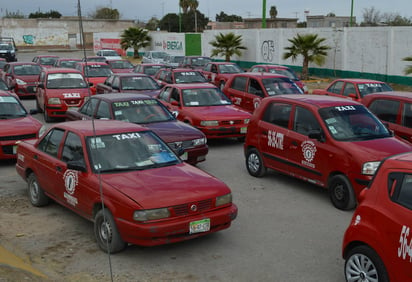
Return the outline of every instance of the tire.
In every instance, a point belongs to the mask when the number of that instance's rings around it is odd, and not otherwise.
[[[330,199],[333,205],[337,208],[343,210],[350,210],[355,208],[357,203],[356,200],[352,185],[345,175],[335,175],[330,179],[328,188],[329,192]]]
[[[46,196],[43,190],[38,183],[36,175],[32,173],[28,176],[27,180],[28,188],[28,193],[29,199],[32,205],[38,207],[44,206],[48,204],[50,200],[48,196]]]
[[[252,148],[247,151],[246,160],[246,166],[249,173],[251,175],[255,177],[261,177],[265,175],[267,169],[266,168],[263,163],[263,162],[262,158],[259,152],[256,148]]]
[[[94,219],[94,231],[96,240],[98,245],[100,249],[107,253],[115,253],[119,252],[123,250],[127,247],[127,243],[123,241],[119,233],[116,225],[112,215],[110,211],[106,209],[102,209],[98,211]]]
[[[365,245],[361,245],[356,247],[349,251],[345,259],[345,277],[346,281],[371,281],[388,282],[389,280],[388,274],[386,269],[382,261],[377,253],[370,247]]]
[[[38,101],[36,97],[36,108],[38,112],[38,113],[42,113],[43,111],[40,106]]]
[[[53,121],[53,120],[47,113],[46,107],[45,105],[43,113],[45,122],[49,123]]]

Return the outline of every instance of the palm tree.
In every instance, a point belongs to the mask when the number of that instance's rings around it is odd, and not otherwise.
[[[318,34],[309,34],[303,35],[297,34],[297,36],[292,39],[287,40],[293,44],[290,46],[284,48],[288,51],[283,54],[283,59],[292,58],[292,61],[295,61],[299,55],[303,55],[302,79],[308,79],[308,73],[309,63],[313,62],[319,66],[324,64],[327,55],[327,51],[331,47],[321,44],[327,39],[323,38],[318,38]]]
[[[232,55],[233,56],[234,55],[241,56],[241,51],[239,50],[246,50],[247,48],[246,47],[241,45],[242,41],[241,35],[236,35],[232,32],[225,34],[219,33],[219,35],[216,35],[214,41],[208,42],[214,47],[215,47],[212,51],[211,56],[218,56],[220,55],[225,57],[225,61],[229,62]]]
[[[270,13],[270,18],[273,19],[277,17],[278,12],[276,6],[271,6],[270,8],[269,15]]]
[[[184,14],[186,14],[187,13],[190,6],[190,4],[191,0],[179,0],[179,5],[182,9]]]
[[[131,27],[125,30],[124,30],[122,34],[121,35],[121,39],[120,43],[123,50],[124,49],[125,50],[129,48],[133,48],[134,52],[133,57],[135,58],[139,58],[139,55],[138,50],[145,47],[149,46],[151,41],[151,37],[148,35],[149,31],[138,27]]]
[[[194,11],[195,24],[195,28],[194,31],[197,32],[197,9],[199,5],[199,2],[196,0],[188,0],[189,7],[191,11]]]
[[[410,65],[406,67],[404,71],[405,74],[407,75],[412,73],[412,65]],[[408,57],[403,58],[403,62],[404,61],[412,62],[412,56],[408,56]]]

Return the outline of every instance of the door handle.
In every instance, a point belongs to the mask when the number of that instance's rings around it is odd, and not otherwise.
[[[58,166],[56,166],[56,170],[60,172],[62,171],[62,167]]]

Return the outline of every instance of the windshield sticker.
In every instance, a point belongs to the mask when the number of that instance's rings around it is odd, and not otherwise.
[[[95,137],[97,138],[91,138],[90,140],[91,148],[94,149],[101,149],[106,147],[104,142],[102,141],[100,137]]]
[[[282,150],[285,148],[283,148],[284,134],[279,132],[278,132],[270,130],[269,129],[268,136],[268,146],[271,147]]]
[[[399,238],[400,245],[398,248],[398,257],[403,259],[404,260],[409,260],[410,263],[412,263],[412,235],[410,238],[410,227],[404,225],[402,228],[400,235],[400,240]]]
[[[78,202],[77,198],[72,196],[75,192],[76,187],[78,184],[78,171],[67,169],[69,170],[66,170],[63,176],[64,183],[66,190],[64,193],[64,197],[70,205],[77,206]]]
[[[125,101],[126,102],[115,102],[113,103],[115,107],[128,107],[130,106],[129,102]]]
[[[302,160],[302,164],[310,167],[315,168],[315,166],[312,162],[315,156],[317,149],[314,143],[314,142],[308,140],[306,141],[305,141],[301,144],[304,160]]]
[[[328,124],[332,124],[337,122],[336,118],[328,118],[330,119],[326,119],[325,122]]]
[[[357,109],[353,106],[336,106],[335,109],[337,109],[339,111],[352,111]]]
[[[276,92],[274,91],[268,91],[268,95],[272,96],[276,94]]]
[[[199,102],[197,101],[192,101],[188,104],[194,106],[200,105],[199,104]]]
[[[375,87],[373,88],[377,87],[381,87],[381,84],[377,83],[369,83],[364,85],[366,85],[366,87]]]
[[[137,133],[123,133],[125,134],[120,134],[112,135],[115,139],[119,140],[136,139],[140,138],[140,135]]]
[[[181,74],[179,75],[186,76],[194,76],[197,74],[194,72],[182,72],[178,74]]]
[[[333,135],[334,133],[334,135],[338,133],[334,126],[329,126],[329,130],[330,130]]]

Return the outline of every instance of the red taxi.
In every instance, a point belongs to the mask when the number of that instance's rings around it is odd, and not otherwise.
[[[116,60],[108,60],[107,62],[109,65],[113,73],[129,73],[133,72],[134,66],[131,62],[125,59],[120,59]]]
[[[389,85],[384,82],[368,79],[337,79],[330,83],[326,89],[316,89],[312,90],[312,94],[322,95],[326,95],[344,98],[348,98],[357,101],[362,101],[363,98],[369,94],[379,92],[394,91]]]
[[[412,151],[412,145],[397,138],[363,105],[357,102],[342,98],[316,95],[282,95],[263,99],[260,105],[253,115],[249,124],[244,147],[246,166],[250,174],[257,177],[265,174],[267,167],[328,189],[331,201],[336,208],[345,210],[355,208],[357,201],[357,197],[362,189],[369,183],[382,159],[395,154]]]
[[[221,181],[197,168],[181,161],[177,155],[153,132],[135,124],[111,120],[97,120],[93,121],[72,121],[53,125],[43,137],[36,141],[27,141],[19,143],[17,150],[16,172],[27,182],[30,203],[35,206],[45,206],[52,200],[93,222],[95,236],[98,246],[105,252],[115,253],[124,250],[128,243],[145,246],[151,246],[182,241],[205,235],[228,228],[237,215],[237,207],[232,202],[231,189]]]
[[[41,122],[31,116],[25,109],[15,94],[11,94],[4,91],[0,91],[0,159],[12,159],[16,158],[16,153],[17,143],[22,140],[39,138],[45,128],[42,126]]]
[[[382,161],[371,184],[361,192],[359,205],[354,213],[350,224],[345,233],[342,246],[342,255],[345,260],[345,275],[346,281],[412,281],[412,152],[393,156]]]
[[[267,97],[284,94],[303,94],[302,90],[290,79],[286,76],[268,73],[255,73],[243,72],[245,73],[234,74],[231,76],[223,89],[224,94],[232,100],[234,104],[251,113],[258,107],[262,98]]]
[[[208,62],[202,71],[205,77],[212,83],[217,86],[222,90],[227,81],[232,74],[237,73],[242,73],[245,71],[241,68],[236,63],[226,62]]]
[[[75,65],[83,60],[76,58],[58,58],[54,63],[53,67],[68,68],[75,68]]]
[[[60,56],[52,55],[38,55],[33,58],[32,61],[33,62],[45,68],[50,68],[54,66],[54,64],[59,57]]]
[[[5,65],[2,72],[2,77],[5,82],[9,88],[13,88],[15,93],[20,97],[26,97],[35,95],[38,78],[42,68],[38,64],[31,62],[10,62]]]
[[[153,76],[161,86],[168,84],[194,83],[204,83],[208,82],[208,81],[200,70],[193,70],[181,68],[165,68],[160,70]]]
[[[76,64],[75,68],[80,71],[85,78],[88,82],[94,84],[92,85],[94,86],[90,87],[92,95],[96,94],[96,86],[98,83],[102,83],[113,73],[110,67],[107,63],[99,62],[80,62]]]
[[[247,112],[240,109],[232,104],[221,92],[219,88],[209,83],[199,84],[201,83],[195,83],[191,84],[176,84],[166,85],[157,96],[172,112],[176,113],[178,119],[195,127],[202,131],[208,139],[225,138],[244,138],[251,115]]]
[[[389,92],[382,92],[368,95],[362,99],[362,103],[369,108],[369,110],[379,118],[399,137],[412,143],[412,92],[391,91]]]
[[[83,76],[79,71],[69,68],[44,68],[40,74],[37,88],[36,99],[37,110],[44,113],[44,118],[46,122],[50,122],[57,118],[64,118],[67,110],[72,107],[80,107],[84,102],[85,98],[89,96],[89,85],[85,80]]]
[[[94,118],[97,119],[112,119],[125,121],[139,124],[153,131],[157,134],[175,151],[182,150],[186,152],[180,157],[192,165],[205,160],[208,152],[207,140],[204,134],[197,129],[187,124],[177,120],[173,114],[158,100],[144,95],[133,93],[118,93],[115,95],[107,94],[93,95],[80,109],[71,109],[66,112],[66,120],[86,120]]]
[[[145,74],[154,77],[154,76],[159,70],[167,67],[167,65],[166,64],[154,63],[143,63],[135,66],[133,72]]]
[[[161,87],[151,76],[143,74],[137,73],[113,73],[102,83],[96,83],[96,94],[111,93],[117,93],[122,92],[137,93],[144,94],[150,96],[156,96],[160,91]]]

